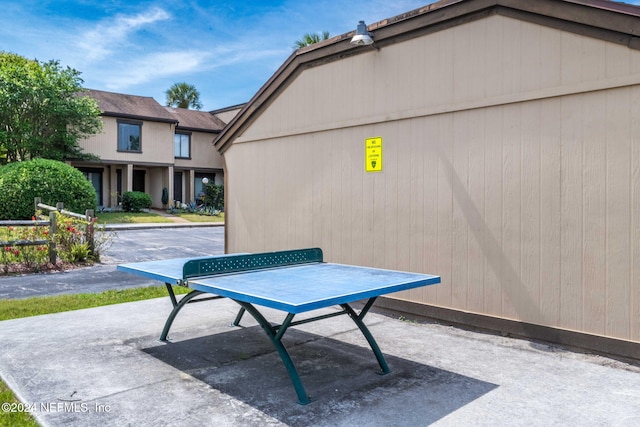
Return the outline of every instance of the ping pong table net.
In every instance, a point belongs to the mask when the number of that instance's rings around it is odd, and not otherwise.
[[[261,269],[280,267],[311,263],[319,263],[323,262],[323,254],[321,248],[309,248],[305,249],[250,254],[242,254],[210,258],[189,260],[183,266],[183,282],[190,278],[242,272]]]

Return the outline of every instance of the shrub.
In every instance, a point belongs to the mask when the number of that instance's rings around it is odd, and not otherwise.
[[[123,193],[122,198],[122,209],[127,212],[139,212],[143,209],[149,209],[152,205],[152,201],[151,196],[142,192],[132,191]]]
[[[54,236],[54,240],[56,244],[56,249],[58,256],[61,260],[73,263],[78,263],[90,260],[91,254],[88,237],[86,230],[89,223],[85,220],[69,217],[56,212],[56,231]]]
[[[0,168],[0,219],[31,219],[35,213],[34,198],[40,196],[42,203],[53,206],[62,201],[65,209],[83,214],[87,209],[96,209],[97,195],[92,185],[79,170],[62,162],[48,159],[35,159],[27,161],[10,163]]]
[[[218,211],[224,211],[224,190],[223,185],[209,184],[204,187],[205,195],[205,205],[208,207]]]
[[[164,187],[162,192],[161,203],[165,206],[168,204],[169,200],[169,195],[168,188]]]

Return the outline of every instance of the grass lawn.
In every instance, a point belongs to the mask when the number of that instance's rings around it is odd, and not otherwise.
[[[167,292],[165,286],[147,287],[118,290],[111,290],[95,294],[73,294],[45,297],[37,297],[21,299],[0,300],[0,321],[33,316],[95,307],[167,296]],[[186,293],[188,289],[177,286],[174,290],[176,294]]]
[[[126,212],[107,212],[97,214],[99,224],[139,223],[168,223],[173,222],[171,218],[164,217],[153,211],[141,212],[136,213]],[[173,215],[191,222],[224,222],[224,213],[222,213],[218,216],[195,214],[197,213],[175,213]]]
[[[152,212],[104,212],[97,215],[99,225],[100,224],[137,223],[161,223],[172,222],[172,220],[151,211]]]
[[[35,427],[39,425],[32,416],[28,412],[12,411],[14,410],[6,411],[0,409],[0,427]],[[0,381],[0,404],[14,404],[19,405],[20,403],[14,396],[12,392],[3,381]]]
[[[191,222],[224,222],[224,213],[220,213],[220,215],[203,215],[191,213],[178,213],[174,215],[187,220]]]
[[[0,300],[0,320],[6,320],[87,308],[135,301],[167,296],[167,292],[164,286],[159,287],[148,287],[119,290],[112,290],[96,294],[77,294],[9,300]],[[34,418],[27,412],[0,410],[0,427],[33,427],[38,425]],[[0,404],[16,404],[14,408],[19,409],[19,402],[5,383],[0,380]],[[188,289],[177,286],[174,290],[176,294],[187,293]]]

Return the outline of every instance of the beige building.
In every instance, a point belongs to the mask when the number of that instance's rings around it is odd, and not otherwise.
[[[226,202],[226,247],[229,252],[253,252],[319,246],[328,261],[437,274],[443,278],[440,285],[394,295],[377,303],[381,307],[640,358],[640,7],[600,0],[448,0],[369,25],[375,43],[369,47],[349,44],[354,31],[294,52],[214,142],[225,158]],[[364,141],[377,137],[382,140],[382,155],[366,151]],[[372,168],[369,155],[381,162]]]
[[[124,191],[140,191],[149,194],[153,201],[153,207],[162,208],[162,194],[165,187],[169,193],[169,200],[190,203],[201,194],[203,177],[217,184],[223,184],[223,165],[221,155],[211,146],[211,142],[224,126],[224,122],[214,114],[207,112],[167,107],[162,106],[152,98],[93,90],[89,90],[86,94],[96,99],[102,112],[103,132],[88,138],[79,144],[85,152],[98,156],[101,160],[89,162],[71,162],[71,164],[81,170],[93,184],[98,194],[98,206],[116,207]],[[228,117],[238,110],[222,111]]]

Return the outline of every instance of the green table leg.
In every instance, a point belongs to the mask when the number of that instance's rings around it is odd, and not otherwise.
[[[222,297],[217,295],[195,300],[192,298],[205,293],[203,292],[193,290],[186,295],[178,302],[174,291],[171,284],[165,283],[167,289],[173,306],[173,308],[165,323],[162,333],[160,337],[160,341],[166,342],[169,331],[175,318],[182,308],[188,303],[201,302],[214,299],[221,299]],[[244,308],[240,308],[239,312],[236,317],[233,323],[233,326],[239,326],[241,320],[244,313]]]
[[[174,320],[180,310],[193,298],[199,295],[203,294],[203,292],[194,290],[189,293],[182,298],[179,303],[177,302],[173,291],[169,285],[167,285],[172,302],[174,307],[166,321],[162,333],[160,337],[160,341],[166,342],[169,331]]]
[[[363,321],[364,317],[375,300],[375,298],[371,298],[359,315],[347,304],[341,304],[341,306],[358,327],[361,331],[367,340],[378,361],[381,370],[380,374],[388,374],[390,370],[382,353],[377,343]]]
[[[298,400],[301,405],[306,405],[311,401],[307,395],[298,373],[289,354],[281,341],[281,339],[293,320],[294,314],[289,313],[282,325],[276,327],[272,326],[256,308],[252,304],[240,301],[234,300],[253,317],[260,325],[269,338],[276,349],[289,375],[297,394]]]

